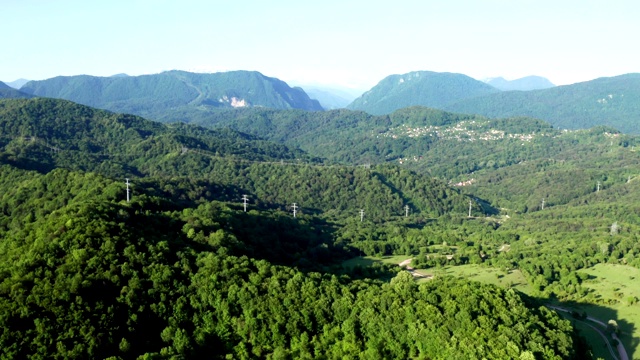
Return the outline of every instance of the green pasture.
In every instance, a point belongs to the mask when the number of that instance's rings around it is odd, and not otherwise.
[[[640,270],[629,266],[612,264],[598,264],[590,268],[579,271],[589,275],[589,280],[585,280],[582,284],[583,287],[592,290],[591,294],[586,298],[597,304],[592,305],[587,303],[578,305],[581,311],[586,311],[589,315],[607,322],[611,318],[616,318],[620,331],[620,338],[632,359],[640,359],[640,312]]]

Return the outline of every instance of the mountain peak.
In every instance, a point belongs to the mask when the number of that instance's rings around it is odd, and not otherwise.
[[[404,74],[388,76],[371,89],[352,102],[347,108],[354,110],[362,110],[377,115],[390,113],[400,108],[419,105],[429,107],[439,108],[463,99],[499,92],[496,88],[463,74],[427,71],[415,71]]]
[[[537,76],[528,76],[513,80],[507,80],[502,77],[488,78],[482,81],[500,90],[505,91],[510,91],[515,90],[524,91],[544,89],[555,87],[556,86],[547,79],[543,77]]]
[[[25,84],[28,82],[29,82],[29,80],[21,78],[11,82],[6,82],[5,84],[15,89],[19,89]]]

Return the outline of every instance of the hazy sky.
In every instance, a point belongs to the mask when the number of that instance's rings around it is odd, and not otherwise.
[[[3,33],[0,48],[0,80],[11,81],[21,78],[38,80],[56,76],[85,74],[103,76],[121,73],[140,75],[176,69],[200,72],[212,72],[232,70],[254,70],[290,82],[338,85],[367,89],[388,75],[420,70],[462,73],[478,79],[498,76],[513,79],[529,75],[543,76],[560,85],[640,71],[640,1],[542,0],[415,0],[320,1],[258,0],[253,1],[179,0],[0,0],[0,29]]]

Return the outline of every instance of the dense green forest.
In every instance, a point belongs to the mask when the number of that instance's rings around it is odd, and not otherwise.
[[[226,128],[222,112],[215,130],[184,124],[163,124],[54,99],[0,100],[0,312],[2,357],[95,358],[247,358],[590,359],[590,350],[570,323],[542,305],[549,299],[597,303],[610,302],[582,285],[589,278],[582,271],[595,264],[623,264],[640,268],[637,233],[640,228],[635,138],[604,128],[576,132],[558,131],[542,121],[520,118],[496,120],[413,107],[382,118],[351,111],[324,112],[324,122],[309,124],[316,116],[297,111],[245,110],[228,116],[237,129]],[[411,255],[413,266],[430,269],[469,264],[521,272],[535,291],[532,298],[513,289],[442,276],[417,284],[411,274],[393,265],[344,267],[343,261],[362,255],[376,256]],[[336,148],[336,158],[323,159],[328,152],[301,151],[293,140],[311,139],[304,127],[326,128],[337,143],[370,121],[380,145],[405,156],[384,162],[365,149],[351,165]],[[264,138],[240,132],[256,116],[265,116],[256,125],[266,130]],[[426,149],[421,158],[407,155],[422,146]],[[362,138],[355,137],[353,146],[367,146]],[[467,186],[455,186],[454,181],[470,180]],[[242,195],[247,195],[247,211],[243,208]],[[128,177],[131,201],[126,202]],[[294,219],[291,204],[299,207]]]
[[[284,165],[273,158],[250,160],[265,147],[263,142],[231,131],[219,132],[185,126],[169,127],[135,118],[91,109],[63,101],[38,99],[2,103],[3,135],[0,216],[0,271],[1,343],[3,357],[18,358],[31,356],[61,358],[111,357],[120,358],[154,357],[317,358],[355,357],[374,358],[454,358],[493,357],[579,358],[583,350],[569,323],[543,307],[534,306],[511,290],[446,278],[417,286],[410,274],[386,267],[350,274],[340,266],[341,261],[363,252],[358,241],[341,230],[359,225],[341,207],[363,194],[369,222],[401,222],[402,204],[413,198],[413,211],[439,217],[464,205],[464,197],[440,182],[394,167],[353,168],[309,164]],[[150,138],[175,137],[178,133],[199,143],[201,150],[179,155],[166,142],[158,141],[148,144],[123,174],[132,177],[132,202],[126,202],[124,181],[111,178],[113,167],[104,168],[108,152],[125,152]],[[307,191],[317,213],[304,210],[296,219],[280,208],[279,198],[301,196]],[[228,142],[248,141],[254,147],[246,153],[223,153],[225,136]],[[263,203],[251,203],[249,212],[244,212],[238,198],[247,189]],[[261,151],[266,157],[290,153],[275,145],[276,152]],[[280,177],[297,186],[279,190]],[[93,142],[82,148],[73,147],[84,139]],[[219,155],[208,157],[213,147],[221,149]],[[397,215],[383,209],[398,206]],[[63,161],[65,152],[77,155]],[[328,198],[316,198],[324,190]]]
[[[256,109],[219,113],[215,116],[195,121],[208,127],[230,127],[243,132],[258,134],[266,139],[301,149],[334,162],[348,164],[389,163],[454,184],[461,184],[463,191],[489,202],[494,206],[521,212],[538,209],[543,198],[552,205],[564,204],[575,197],[593,192],[599,180],[605,186],[625,181],[638,175],[633,168],[638,160],[638,137],[622,134],[614,129],[602,127],[572,131],[556,129],[544,121],[526,118],[490,119],[479,116],[450,113],[428,108],[414,107],[399,110],[389,115],[373,116],[360,112],[337,110],[318,113]]]

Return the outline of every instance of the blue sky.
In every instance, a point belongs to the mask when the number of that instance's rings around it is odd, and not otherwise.
[[[38,80],[56,76],[85,74],[103,76],[121,73],[140,75],[175,69],[200,72],[212,72],[234,70],[256,70],[292,83],[313,83],[367,89],[388,75],[420,70],[462,73],[478,79],[498,76],[513,79],[529,75],[544,76],[559,85],[640,71],[640,50],[637,37],[640,33],[640,1],[510,0],[335,1],[273,0],[269,1],[129,0],[90,1],[84,0],[0,0],[2,40],[0,56],[0,81],[11,81],[21,78]]]

